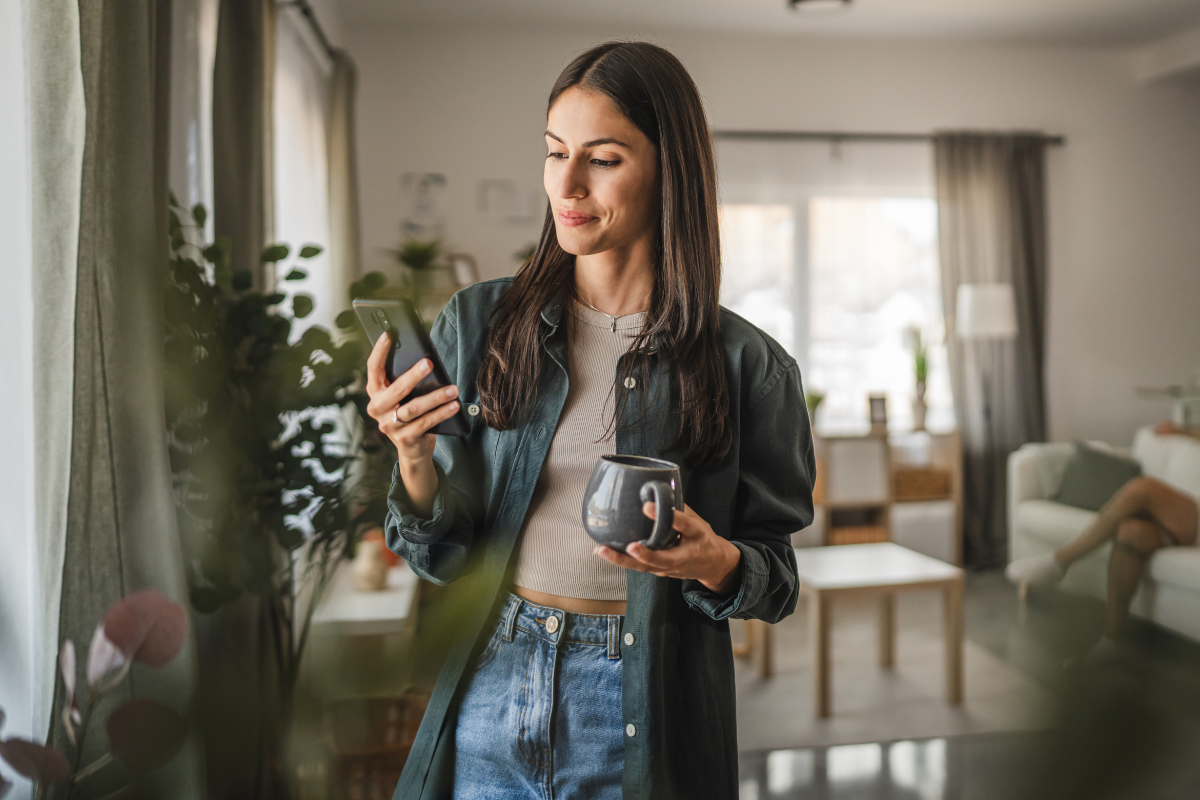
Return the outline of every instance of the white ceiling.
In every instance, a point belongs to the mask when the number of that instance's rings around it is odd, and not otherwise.
[[[716,30],[803,35],[937,37],[1067,42],[1083,44],[1132,45],[1160,39],[1200,25],[1200,0],[854,0],[852,8],[827,11],[789,11],[784,0],[339,0],[350,24],[396,23],[425,26],[520,27],[569,27],[651,33],[671,29]]]

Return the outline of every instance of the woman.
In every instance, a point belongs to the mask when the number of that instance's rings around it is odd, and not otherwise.
[[[1052,585],[1062,580],[1070,566],[1109,540],[1115,540],[1109,557],[1108,592],[1104,630],[1100,641],[1086,657],[1091,660],[1104,658],[1114,651],[1150,554],[1163,547],[1196,545],[1199,510],[1196,497],[1153,477],[1139,476],[1126,483],[1108,500],[1085,530],[1061,547],[1049,553],[1017,560],[1007,566],[1006,575],[1011,582],[1021,585]],[[1196,435],[1196,431],[1179,428],[1169,422],[1161,422],[1154,429],[1158,435]]]
[[[424,373],[420,365],[387,386],[381,368],[387,345],[379,343],[369,360],[370,412],[399,450],[386,525],[388,544],[426,578],[441,585],[469,573],[478,605],[459,628],[395,794],[402,798],[737,797],[733,668],[727,617],[782,620],[797,601],[796,565],[789,535],[812,522],[813,451],[798,367],[775,341],[718,305],[720,270],[714,159],[697,89],[677,58],[646,43],[606,43],[583,54],[565,69],[549,95],[544,182],[549,205],[539,246],[515,277],[477,284],[456,294],[434,325],[432,337],[455,386],[438,396],[407,397]],[[582,495],[596,458],[610,452],[660,457],[680,464],[685,510],[674,517],[681,544],[659,552],[632,544],[625,554],[594,546],[581,526]],[[465,406],[473,428],[465,438],[435,437],[427,431]]]

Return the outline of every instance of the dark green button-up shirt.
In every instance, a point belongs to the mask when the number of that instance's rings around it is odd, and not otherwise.
[[[738,789],[734,670],[727,617],[754,618],[773,623],[794,612],[799,591],[790,534],[811,524],[815,458],[798,365],[774,340],[731,311],[720,310],[733,433],[732,451],[716,466],[694,470],[672,442],[676,429],[670,363],[659,357],[648,382],[638,381],[616,432],[617,453],[662,457],[680,465],[685,503],[741,551],[740,583],[730,596],[718,596],[697,582],[628,571],[625,631],[634,634],[633,645],[622,644],[622,712],[637,734],[625,739],[624,798],[736,798]],[[543,345],[548,356],[529,415],[516,428],[501,432],[487,427],[481,414],[470,417],[472,429],[466,438],[439,435],[434,460],[440,487],[429,520],[414,515],[401,481],[394,476],[385,528],[388,545],[425,578],[440,585],[467,576],[479,601],[468,613],[450,650],[396,791],[395,798],[450,798],[452,791],[456,705],[485,624],[507,588],[519,533],[568,394],[567,325],[561,324],[565,298],[559,297],[542,309]],[[479,402],[475,376],[483,358],[493,305],[512,283],[512,278],[482,282],[457,293],[436,321],[431,336],[465,408]]]

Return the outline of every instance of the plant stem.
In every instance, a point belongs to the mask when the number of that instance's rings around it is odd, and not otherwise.
[[[81,718],[78,730],[78,736],[71,771],[72,779],[69,783],[64,800],[70,800],[74,792],[76,784],[74,778],[79,772],[84,750],[87,733],[95,704],[96,698],[89,693],[89,699]]]
[[[73,779],[74,782],[79,782],[103,768],[113,761],[113,757],[111,752],[105,754],[82,770],[75,775]]]

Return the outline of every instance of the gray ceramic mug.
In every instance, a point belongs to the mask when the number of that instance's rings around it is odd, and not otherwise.
[[[683,509],[679,466],[669,461],[633,455],[604,455],[597,461],[585,492],[582,510],[584,528],[590,537],[598,543],[622,552],[630,543],[639,542],[652,550],[665,549],[676,544],[679,537],[673,526],[675,510]],[[656,505],[656,516],[653,520],[643,513],[643,503],[653,501]]]

